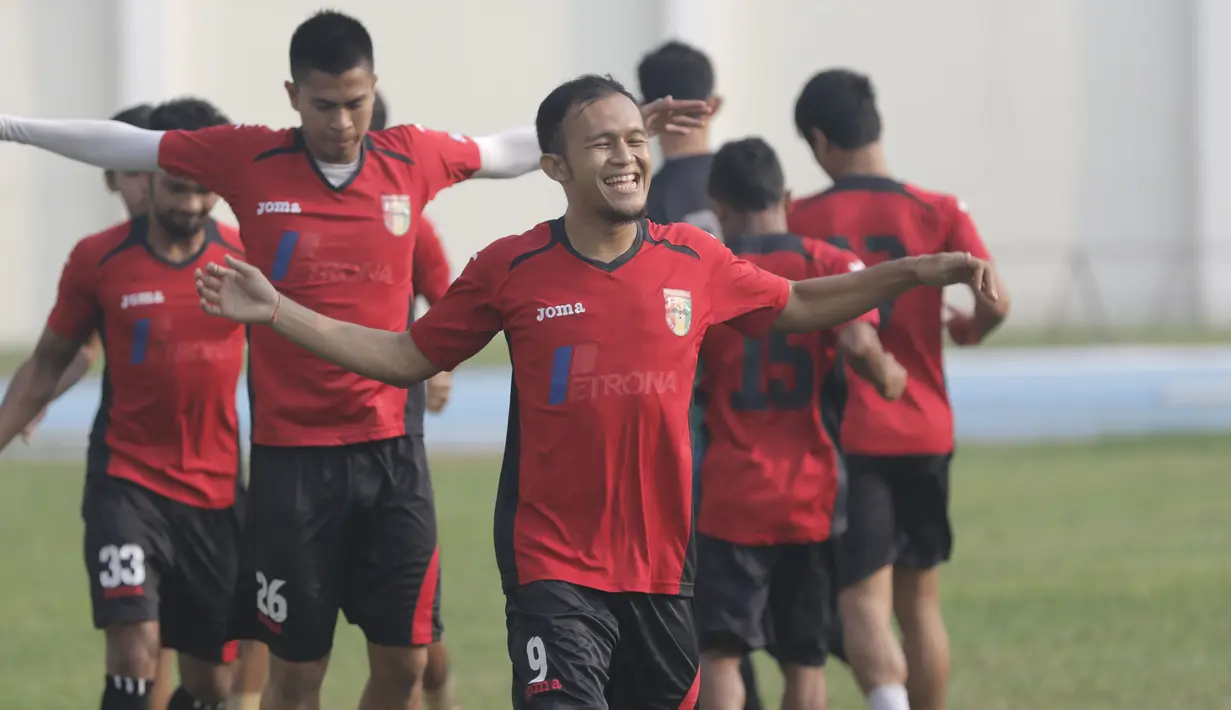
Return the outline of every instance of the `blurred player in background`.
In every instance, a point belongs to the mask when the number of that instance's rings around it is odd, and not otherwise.
[[[514,708],[694,708],[699,687],[697,646],[690,596],[694,587],[692,467],[688,418],[700,342],[709,327],[726,322],[753,337],[769,331],[808,332],[834,327],[919,284],[975,283],[991,289],[990,265],[963,253],[927,256],[838,276],[791,282],[739,259],[710,235],[688,224],[659,225],[643,219],[651,162],[649,140],[661,117],[647,125],[633,97],[614,79],[590,75],[561,84],[541,103],[536,121],[544,173],[562,185],[569,205],[564,216],[493,243],[476,254],[442,299],[406,332],[355,325],[321,315],[285,296],[255,267],[233,258],[195,273],[204,310],[272,331],[342,367],[405,388],[472,357],[504,330],[514,369],[508,440],[497,498],[494,538],[504,590]]]
[[[402,708],[414,701],[427,660],[427,646],[440,636],[436,520],[430,480],[405,425],[407,391],[345,371],[259,328],[249,337],[253,417],[251,473],[239,600],[252,604],[240,633],[267,643],[272,654],[265,710],[292,710],[316,705],[328,666],[339,609],[366,634],[370,672],[359,710]],[[369,132],[376,82],[372,38],[358,19],[324,10],[300,24],[291,38],[288,98],[303,122],[299,128],[282,130],[246,125],[198,131],[145,131],[116,122],[29,120],[0,115],[0,138],[33,145],[107,169],[162,170],[212,188],[232,205],[249,258],[287,293],[309,305],[384,330],[404,330],[411,318],[413,239],[403,239],[418,222],[425,206],[439,191],[471,177],[512,178],[537,169],[541,155],[533,129],[521,128],[477,139],[410,125]],[[657,101],[643,108],[644,113],[664,125],[685,131],[707,107],[701,102]]]
[[[672,41],[661,46],[644,57],[638,67],[638,78],[643,100],[650,101],[669,96],[673,97],[705,100],[711,108],[705,127],[686,135],[668,135],[659,139],[664,161],[652,179],[647,204],[647,218],[660,223],[685,222],[695,225],[722,239],[722,233],[707,186],[713,159],[708,123],[722,106],[722,98],[714,94],[715,78],[712,63],[706,54],[682,42]],[[755,671],[750,656],[741,660],[740,669],[745,688],[746,710],[761,710],[762,705],[757,687]]]
[[[844,528],[845,471],[838,445],[846,388],[840,357],[890,401],[901,395],[906,383],[906,371],[883,350],[876,333],[879,316],[875,309],[846,324],[817,333],[772,333],[764,338],[748,338],[726,325],[711,328],[702,344],[697,404],[705,409],[704,428],[693,444],[704,446],[701,474],[701,502],[697,528],[698,570],[695,605],[702,660],[700,706],[705,710],[740,710],[745,693],[738,666],[752,650],[767,649],[779,663],[785,679],[783,710],[817,710],[826,707],[825,661],[836,614],[836,590],[830,539]],[[846,274],[864,268],[857,255],[787,232],[788,194],[781,165],[772,149],[759,138],[725,144],[715,155],[708,185],[728,248],[751,263],[791,280]]]
[[[885,402],[870,384],[852,379],[842,434],[850,475],[849,528],[838,544],[841,613],[849,659],[873,710],[940,710],[944,707],[949,667],[949,646],[940,606],[938,565],[950,558],[953,542],[948,510],[950,465],[954,445],[953,420],[945,383],[942,356],[942,289],[928,288],[912,290],[881,306],[880,336],[884,346],[907,370],[910,381],[899,403]],[[889,173],[880,140],[882,124],[869,78],[851,71],[830,69],[815,76],[806,84],[795,106],[795,123],[821,168],[834,181],[831,189],[793,204],[790,229],[854,252],[869,264],[946,251],[966,252],[984,260],[990,257],[963,203],[954,198],[898,182]],[[999,298],[991,301],[976,289],[974,313],[954,316],[946,325],[951,338],[960,345],[976,345],[1006,319],[1010,302],[1002,283],[996,282]],[[891,623],[896,615],[904,640],[899,645]]]
[[[639,84],[644,101],[651,102],[669,97],[703,101],[709,106],[709,114],[702,128],[686,134],[666,134],[659,139],[664,161],[651,182],[647,207],[648,219],[660,223],[689,222],[721,238],[721,233],[706,189],[712,158],[708,123],[722,106],[722,98],[714,94],[714,72],[709,58],[702,52],[688,45],[673,41],[665,44],[644,57],[638,67]]]
[[[423,297],[429,306],[441,298],[447,290],[450,283],[450,270],[441,240],[432,222],[424,214],[416,225],[413,258],[413,298]],[[409,389],[406,420],[407,431],[420,451],[425,473],[429,470],[425,450],[423,426],[425,410],[438,413],[447,405],[453,377],[450,372],[440,372],[432,378]],[[442,638],[428,645],[428,657],[422,680],[425,704],[429,710],[450,710],[455,707],[446,646]],[[388,121],[388,106],[380,92],[375,93],[370,130],[384,130]],[[412,302],[410,316],[413,321],[415,308]],[[439,594],[439,576],[437,580]]]
[[[149,171],[144,195],[132,185],[124,192],[127,204],[145,209],[129,221],[78,242],[65,266],[56,303],[33,355],[16,376],[0,407],[0,449],[53,399],[84,342],[101,331],[107,359],[100,407],[90,438],[84,499],[85,551],[96,628],[106,631],[106,675],[101,710],[147,710],[160,665],[160,647],[178,650],[181,685],[166,702],[171,710],[222,708],[231,690],[235,643],[229,641],[230,607],[238,572],[240,517],[236,509],[240,449],[235,397],[244,351],[244,330],[199,317],[187,268],[238,250],[237,231],[209,218],[218,197],[194,182]],[[147,116],[152,130],[191,130],[225,124],[226,118],[205,101],[183,100],[160,105]]]

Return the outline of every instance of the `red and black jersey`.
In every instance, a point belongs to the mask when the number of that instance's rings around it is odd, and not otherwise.
[[[160,495],[200,508],[222,508],[234,504],[240,452],[235,392],[243,361],[244,327],[230,321],[209,316],[200,309],[192,268],[223,260],[226,253],[241,254],[235,229],[209,220],[203,247],[191,260],[181,264],[168,262],[154,253],[148,242],[148,218],[142,217],[88,237],[77,243],[64,267],[55,304],[46,328],[66,340],[81,341],[100,331],[105,357],[101,402],[89,440],[88,469],[90,474],[106,474],[132,481]]]
[[[405,125],[369,133],[364,142],[356,171],[348,183],[332,186],[308,151],[298,130],[276,130],[254,126],[223,126],[190,132],[170,131],[161,140],[159,162],[166,171],[195,181],[223,196],[237,216],[248,260],[288,297],[327,316],[384,330],[403,331],[410,320],[413,286],[415,235],[424,205],[441,190],[474,174],[480,166],[479,148],[469,138]],[[407,391],[353,374],[317,357],[266,328],[252,328],[250,336],[254,443],[275,446],[316,446],[349,444],[404,435]]]
[[[903,397],[894,403],[883,400],[871,384],[852,377],[843,428],[842,446],[847,454],[886,455],[939,455],[953,451],[953,420],[945,383],[943,364],[943,294],[941,288],[915,288],[880,308],[880,340],[908,372],[909,380]],[[793,231],[854,252],[870,265],[897,258],[949,251],[968,252],[979,258],[988,258],[987,251],[963,204],[953,197],[924,190],[883,177],[861,176],[839,179],[829,190],[794,203],[788,223]]]
[[[421,217],[418,224],[413,261],[413,282],[415,295],[424,297],[429,304],[433,304],[442,297],[447,290],[450,282],[450,268],[439,236],[434,224],[427,217]]]
[[[837,444],[847,390],[842,368],[835,368],[838,329],[796,334],[773,332],[763,337],[748,337],[727,326],[710,328],[703,341],[697,402],[703,409],[703,457],[701,461],[701,502],[697,529],[708,536],[747,546],[821,542],[842,525],[843,511],[834,508],[840,504],[845,475]],[[858,257],[821,242],[789,234],[738,237],[726,241],[733,253],[755,265],[793,281],[848,273],[864,268]],[[857,320],[878,324],[879,318],[874,310]]]
[[[700,343],[710,326],[727,321],[748,335],[762,335],[788,301],[790,282],[735,257],[722,243],[692,225],[640,223],[637,238],[626,253],[610,263],[593,261],[573,250],[560,219],[491,244],[474,256],[443,298],[410,328],[415,343],[435,366],[448,370],[479,351],[502,329],[506,334],[513,368],[513,388],[504,462],[497,497],[495,532],[497,558],[505,588],[541,580],[557,580],[610,592],[692,594],[694,567],[692,549],[692,482],[689,411]]]

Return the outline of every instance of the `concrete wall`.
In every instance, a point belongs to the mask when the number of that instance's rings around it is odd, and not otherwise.
[[[603,0],[431,1],[348,0],[344,8],[367,22],[376,42],[378,72],[396,120],[479,134],[532,121],[537,102],[559,79],[586,71],[609,71],[634,85],[637,57],[670,33],[698,43],[713,55],[726,107],[714,125],[717,140],[761,133],[781,151],[794,190],[801,195],[826,184],[791,128],[791,108],[802,82],[816,69],[843,64],[871,73],[879,91],[892,167],[906,180],[960,195],[971,207],[1017,298],[1016,326],[1084,319],[1095,299],[1118,324],[1151,324],[1228,314],[1207,305],[1231,279],[1231,258],[1216,266],[1196,255],[1231,231],[1231,213],[1221,214],[1206,186],[1224,173],[1197,149],[1227,131],[1228,121],[1206,120],[1207,130],[1196,140],[1199,84],[1213,92],[1223,74],[1198,74],[1194,35],[1198,2],[1213,7],[1221,0],[929,0],[766,0],[630,0],[614,5]],[[0,55],[11,77],[0,89],[0,111],[39,116],[102,116],[128,99],[192,93],[213,99],[237,121],[289,125],[295,121],[281,85],[287,77],[287,42],[295,25],[320,5],[318,0],[11,0],[0,4]],[[0,145],[0,213],[11,230],[3,235],[10,258],[0,265],[0,292],[12,307],[0,311],[0,342],[33,338],[51,302],[58,268],[73,240],[118,216],[95,171],[19,148]],[[559,213],[563,203],[557,187],[538,174],[510,182],[476,182],[446,192],[431,208],[455,266],[486,242]],[[162,57],[158,69],[121,77],[120,66],[142,66],[132,51],[117,53],[118,37],[150,33],[116,21],[117,8],[144,5],[166,32],[140,49]],[[1071,255],[1087,248],[1098,299],[1070,276]],[[1231,113],[1231,100],[1224,96],[1214,108]]]

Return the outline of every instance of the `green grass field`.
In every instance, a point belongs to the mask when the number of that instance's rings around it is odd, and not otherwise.
[[[1201,708],[1231,710],[1231,673],[1226,671],[1231,635],[1231,529],[1227,515],[1231,493],[1231,437],[1214,438],[1157,438],[1043,447],[963,447],[956,461],[953,512],[957,528],[956,559],[946,570],[946,611],[953,637],[952,709],[1061,710]],[[80,465],[0,463],[0,529],[6,573],[0,580],[0,688],[5,688],[0,707],[43,710],[96,707],[102,672],[102,637],[91,629],[79,521]],[[460,698],[468,710],[508,708],[509,684],[502,606],[489,533],[498,461],[486,458],[434,460],[445,577],[444,608]],[[353,708],[366,671],[361,636],[342,622],[326,691],[326,709]],[[863,708],[843,667],[832,667],[833,709]],[[763,662],[761,675],[768,698],[778,697],[777,671]]]

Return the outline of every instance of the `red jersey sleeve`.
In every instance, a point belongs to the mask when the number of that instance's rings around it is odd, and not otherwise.
[[[428,201],[444,189],[473,176],[482,167],[479,149],[473,139],[464,135],[430,130],[415,125],[393,127],[385,132],[394,142],[414,163],[425,178],[427,193],[425,197]]]
[[[160,142],[158,161],[161,168],[169,173],[196,182],[230,201],[238,194],[238,182],[245,166],[255,157],[257,141],[266,138],[272,131],[265,127],[242,125],[222,125],[191,131],[174,130],[165,132]]]
[[[503,327],[503,316],[492,303],[495,290],[495,267],[499,260],[484,250],[474,256],[438,302],[422,317],[412,324],[410,334],[417,347],[432,364],[442,370],[451,371],[459,364],[482,350]]]
[[[703,247],[702,257],[710,259],[712,264],[709,287],[714,323],[727,323],[749,337],[759,337],[765,334],[786,305],[790,294],[790,283],[787,279],[760,268],[743,259],[737,257],[724,245],[698,228],[704,239],[697,240]]]
[[[963,252],[968,252],[973,256],[985,260],[990,259],[990,255],[969,213],[968,207],[962,201],[952,197],[949,206],[952,219],[947,245],[948,251]]]
[[[76,342],[83,342],[97,329],[99,308],[96,293],[98,257],[84,240],[75,246],[64,266],[58,288],[57,298],[47,322],[47,328],[61,338]]]
[[[433,223],[425,217],[422,217],[417,228],[413,259],[413,284],[416,295],[422,295],[430,304],[434,304],[442,298],[449,286],[449,267],[440,238]]]

